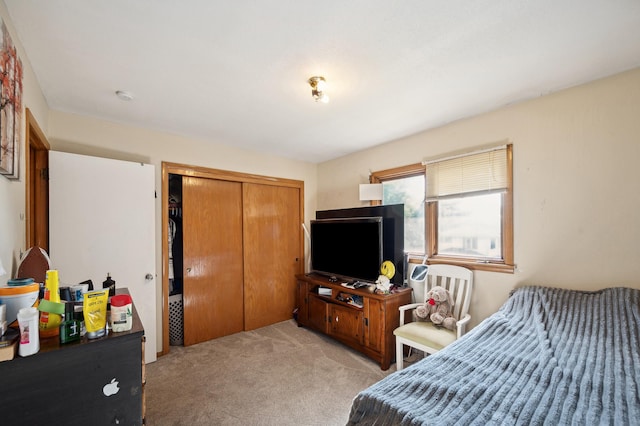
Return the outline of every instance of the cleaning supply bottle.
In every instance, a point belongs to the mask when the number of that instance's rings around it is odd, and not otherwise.
[[[63,317],[59,314],[40,310],[40,316],[39,329],[40,337],[45,338],[57,336],[59,335],[59,327]],[[58,270],[46,270],[44,300],[60,304],[59,283]]]
[[[64,344],[80,340],[81,334],[81,327],[80,322],[74,318],[74,306],[73,302],[65,302],[65,308],[64,321],[60,325],[60,343]]]
[[[109,290],[108,297],[111,297],[115,295],[116,283],[111,277],[109,273],[107,273],[107,278],[103,283],[103,289],[107,289]]]
[[[25,357],[36,353],[40,350],[38,319],[38,310],[34,307],[26,307],[20,309],[17,314],[20,332],[20,338],[19,355]]]

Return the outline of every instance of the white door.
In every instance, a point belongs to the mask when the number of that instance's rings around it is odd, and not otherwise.
[[[145,363],[156,361],[156,291],[155,256],[155,174],[153,165],[51,151],[49,160],[50,226],[50,256],[53,269],[59,270],[60,285],[73,285],[91,278],[95,288],[101,289],[108,272],[116,282],[116,288],[128,287],[145,330],[146,342]]]

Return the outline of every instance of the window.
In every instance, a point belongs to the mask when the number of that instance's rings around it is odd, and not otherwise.
[[[438,253],[443,255],[477,257],[488,259],[501,259],[502,255],[501,245],[501,194],[490,194],[470,197],[446,199],[439,201],[438,210],[438,227],[437,231],[438,247]]]
[[[382,205],[404,204],[404,213],[405,219],[404,228],[405,232],[404,241],[404,251],[411,253],[425,253],[425,167],[421,164],[416,164],[405,167],[373,173],[371,177],[371,183],[382,183],[383,187]]]
[[[513,229],[512,144],[498,148],[427,162],[415,165],[372,173],[371,182],[383,183],[383,204],[405,203],[405,252],[426,253],[430,263],[444,263],[457,264],[475,269],[508,272],[513,272]],[[416,200],[427,206],[424,210],[416,206]]]
[[[404,245],[406,252],[413,252],[424,253],[425,249],[425,205],[424,201],[425,187],[425,180],[424,174],[403,178],[390,180],[383,182],[383,205],[398,204],[404,204],[404,228],[405,232]]]

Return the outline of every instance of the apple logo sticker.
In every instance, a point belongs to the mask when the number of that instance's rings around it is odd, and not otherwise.
[[[120,390],[118,386],[119,382],[115,379],[117,378],[113,378],[110,383],[107,384],[103,387],[103,391],[104,395],[108,397],[116,394]]]

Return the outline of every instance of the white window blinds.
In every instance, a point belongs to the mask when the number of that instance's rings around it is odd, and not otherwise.
[[[507,160],[507,146],[502,146],[493,149],[441,159],[424,163],[426,167],[426,195],[427,201],[434,201],[441,198],[468,195],[475,195],[505,191],[508,185]]]

